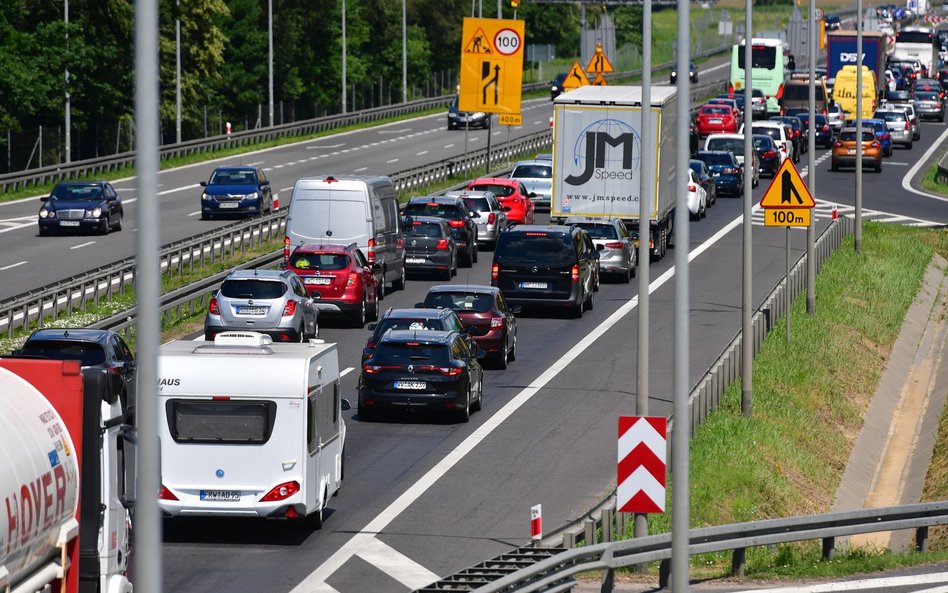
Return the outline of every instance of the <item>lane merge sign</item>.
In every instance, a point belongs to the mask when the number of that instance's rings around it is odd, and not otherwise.
[[[464,18],[461,49],[461,67],[459,105],[460,111],[496,113],[512,116],[521,114],[521,98],[524,45],[524,20]]]
[[[806,227],[810,225],[811,219],[811,209],[815,207],[815,202],[806,184],[793,164],[792,159],[787,158],[778,170],[760,203],[761,208],[765,209],[765,226]]]

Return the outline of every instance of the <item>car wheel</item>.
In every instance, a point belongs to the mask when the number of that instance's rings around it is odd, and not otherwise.
[[[517,339],[516,330],[513,337],[513,343],[509,352],[508,357],[508,361],[511,362],[516,361],[516,355]]]
[[[305,521],[312,529],[319,530],[321,529],[324,523],[324,511],[326,504],[328,501],[328,490],[324,490],[322,502],[320,505],[318,510],[311,514],[305,517]]]
[[[114,231],[121,231],[122,229],[123,219],[123,215],[119,215],[115,223],[112,227],[113,232]]]
[[[443,280],[450,280],[453,276],[453,266],[449,265],[447,269],[443,272],[442,277]]]
[[[298,331],[298,340],[300,343],[304,343],[308,340],[306,338],[305,325],[305,321],[302,321]]]
[[[838,167],[836,163],[835,162],[831,162],[830,171],[833,172],[834,172],[838,171]]]
[[[203,211],[202,210],[201,216],[201,220],[206,221],[213,220],[213,215],[207,212]]]
[[[582,295],[577,304],[573,306],[571,311],[573,318],[582,318],[583,314],[585,310],[585,295]]]
[[[882,171],[882,166],[881,161],[880,163],[876,165],[875,170],[877,173],[881,173]]]
[[[468,252],[464,255],[462,263],[463,267],[468,267],[468,268],[473,266],[473,247],[469,247]]]
[[[594,307],[594,293],[590,293],[587,300],[582,303],[582,309],[586,311],[591,311]]]
[[[471,400],[470,385],[468,391],[464,405],[458,410],[457,417],[458,421],[465,423],[469,422],[470,418],[471,408]]]
[[[38,233],[40,237],[49,236],[51,232],[47,229],[39,225],[38,229]]]
[[[908,150],[911,150],[913,146],[913,142],[911,141],[905,145]]]
[[[206,331],[205,330],[204,339],[206,341],[213,341],[214,339],[214,337],[210,332]]]
[[[501,350],[495,355],[493,360],[495,367],[501,370],[507,369],[509,357],[507,350],[506,341],[506,337],[505,335]]]
[[[403,264],[400,274],[399,278],[392,282],[393,290],[405,290],[406,272],[405,267]]]
[[[98,234],[103,235],[108,235],[111,227],[111,221],[109,217],[108,217],[101,222],[98,230]]]
[[[472,412],[478,412],[482,410],[483,398],[483,386],[478,390],[478,394],[476,399],[472,405]]]
[[[354,326],[360,328],[364,326],[366,322],[368,315],[368,311],[367,296],[363,295],[360,308],[355,312],[353,316],[353,320]]]
[[[689,219],[692,221],[698,221],[701,217],[700,212],[700,208],[699,206],[699,211],[696,213],[689,213]]]

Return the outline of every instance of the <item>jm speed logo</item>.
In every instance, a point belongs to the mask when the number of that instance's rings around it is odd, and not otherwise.
[[[583,185],[594,177],[601,180],[632,180],[640,168],[641,148],[640,135],[628,123],[612,118],[594,121],[579,133],[573,146],[571,164],[575,170],[563,179],[570,185]]]

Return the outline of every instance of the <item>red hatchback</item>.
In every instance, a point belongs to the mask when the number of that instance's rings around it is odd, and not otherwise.
[[[512,224],[534,224],[535,205],[524,185],[520,180],[509,178],[496,178],[482,177],[474,180],[468,185],[467,190],[490,191],[496,195],[500,202],[502,207],[507,214],[508,221]]]
[[[515,313],[519,313],[521,307],[508,305],[499,288],[490,286],[474,285],[438,285],[430,288],[424,303],[419,303],[416,307],[453,310],[479,349],[483,350],[491,362],[498,368],[506,369],[509,361],[516,360],[517,324]]]
[[[737,120],[731,106],[720,104],[722,105],[705,105],[700,109],[696,118],[696,124],[700,135],[705,136],[715,133],[737,133]]]
[[[342,314],[352,319],[354,326],[361,327],[369,320],[377,320],[381,293],[381,267],[370,265],[355,243],[347,246],[337,245],[302,245],[295,249],[289,257],[286,268],[296,273],[301,279],[308,294],[319,293],[320,297],[315,303],[321,314]]]

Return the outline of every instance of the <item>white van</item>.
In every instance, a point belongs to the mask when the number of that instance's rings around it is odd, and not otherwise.
[[[291,196],[286,222],[286,235],[284,241],[284,263],[288,261],[293,250],[303,245],[319,245],[323,244],[346,245],[356,243],[366,256],[370,266],[378,265],[382,271],[382,283],[391,282],[394,290],[403,290],[405,282],[405,240],[401,225],[396,192],[391,180],[384,176],[326,176],[302,178],[296,182]]]
[[[315,527],[321,527],[327,502],[341,486],[346,428],[341,413],[350,404],[341,398],[337,345],[315,340],[301,344],[274,344],[267,335],[251,332],[225,332],[217,335],[213,343],[177,340],[163,345],[159,353],[159,428],[162,485],[158,504],[166,516],[227,516],[296,518],[307,519]]]

